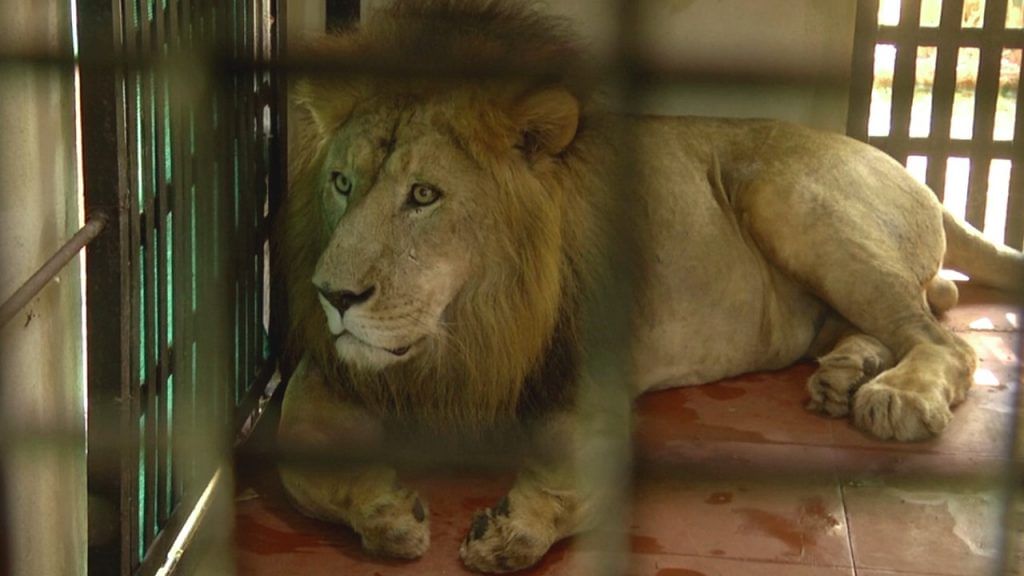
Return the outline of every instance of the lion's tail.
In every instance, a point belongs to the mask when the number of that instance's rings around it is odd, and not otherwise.
[[[973,282],[1011,292],[1024,296],[1024,253],[1002,245],[997,245],[984,238],[982,233],[966,222],[944,210],[943,223],[947,240],[947,248],[944,260],[944,267],[951,268],[966,274]]]

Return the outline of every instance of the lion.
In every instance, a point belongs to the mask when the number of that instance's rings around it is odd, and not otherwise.
[[[290,313],[288,351],[297,365],[284,397],[277,439],[284,450],[337,450],[339,446],[360,447],[402,431],[477,438],[516,430],[526,441],[528,455],[508,496],[476,516],[459,551],[466,566],[484,572],[508,572],[535,564],[553,543],[588,528],[595,517],[590,495],[580,489],[575,454],[589,437],[577,418],[585,354],[584,309],[629,305],[634,374],[630,393],[705,383],[742,373],[783,368],[805,358],[818,358],[818,370],[808,379],[809,409],[831,417],[850,417],[857,427],[879,439],[917,440],[941,433],[970,388],[976,361],[973,349],[935,319],[957,302],[957,286],[937,274],[943,265],[963,269],[977,282],[1018,291],[1024,272],[1022,253],[992,244],[950,213],[891,157],[859,141],[778,121],[624,116],[610,112],[597,84],[586,77],[585,55],[564,25],[508,1],[399,1],[360,26],[319,40],[309,58],[338,58],[353,67],[347,75],[327,76],[314,65],[292,87],[300,143],[291,151],[289,188],[276,232]],[[351,526],[370,553],[403,559],[422,556],[430,541],[428,503],[402,484],[389,462],[366,459],[331,468],[284,461],[279,470],[288,497],[305,514]],[[607,254],[627,249],[633,278],[630,302],[595,302],[612,269]],[[374,64],[409,73],[372,75]],[[617,166],[628,159],[631,181]]]

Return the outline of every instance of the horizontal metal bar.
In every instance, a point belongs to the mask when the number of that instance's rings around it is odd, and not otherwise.
[[[919,138],[899,138],[887,136],[881,137],[870,136],[867,140],[871,145],[885,150],[896,149],[900,152],[915,155],[930,155],[959,156],[966,157],[982,153],[985,157],[1012,160],[1019,157],[1024,150],[1024,141],[1011,141],[987,139],[980,135],[976,140],[957,140],[941,137]]]
[[[66,264],[102,232],[109,218],[101,212],[93,214],[82,228],[77,232],[20,287],[0,306],[0,327],[4,326],[54,278]]]
[[[941,28],[915,28],[909,29],[897,27],[883,27],[878,28],[876,42],[880,44],[898,44],[902,47],[915,46],[955,45],[965,47],[978,47],[996,45],[1012,48],[1024,47],[1024,30],[1019,29],[987,28],[960,28],[952,30]]]
[[[57,53],[16,51],[0,51],[0,67],[7,65],[21,65],[77,67],[82,70],[100,70],[115,69],[125,72],[145,70],[187,75],[202,72],[205,65],[226,74],[273,71],[393,78],[426,78],[458,81],[465,79],[533,79],[542,80],[559,76],[567,72],[565,63],[551,62],[534,65],[525,65],[509,60],[446,63],[436,62],[425,65],[387,57],[360,55],[320,55],[308,54],[274,58],[233,57],[217,51],[197,51],[150,55],[123,55],[71,58]],[[849,84],[848,74],[839,68],[824,70],[795,68],[791,69],[767,69],[747,66],[742,62],[723,68],[712,67],[697,61],[662,63],[638,56],[605,60],[589,59],[584,67],[575,67],[570,71],[573,77],[592,82],[607,78],[628,77],[632,84],[644,87],[675,82],[707,83],[711,84],[732,83],[768,85],[807,85],[844,87]]]

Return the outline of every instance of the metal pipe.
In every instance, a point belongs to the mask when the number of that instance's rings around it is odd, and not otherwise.
[[[1021,434],[1024,427],[1024,393],[1019,385],[1013,388],[1009,430],[1009,440],[999,487],[1001,503],[999,523],[1000,537],[996,560],[992,567],[992,574],[998,576],[1017,574],[1020,564],[1018,539],[1020,534],[1021,524],[1018,514],[1018,504],[1021,494],[1021,483],[1024,478],[1024,439]],[[1024,340],[1018,337],[1016,349],[1018,360],[1015,370],[1011,372],[1015,377],[1011,381],[1021,382],[1022,368],[1020,359],[1024,353]],[[1017,312],[1024,318],[1024,307]]]
[[[108,221],[108,217],[103,213],[96,213],[91,216],[83,227],[77,232],[23,284],[0,306],[0,327],[4,326],[27,304],[60,272],[62,268],[103,231]]]

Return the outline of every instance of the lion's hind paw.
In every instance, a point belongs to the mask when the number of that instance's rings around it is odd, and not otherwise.
[[[852,396],[863,385],[880,372],[879,362],[872,357],[862,358],[833,353],[820,359],[818,369],[808,380],[807,387],[811,397],[806,406],[809,410],[823,413],[836,418],[843,417],[849,414]]]
[[[806,408],[835,417],[843,417],[849,414],[852,397],[860,387],[894,364],[891,352],[877,339],[865,334],[852,334],[842,339],[831,352],[818,360],[819,368],[808,381],[807,386],[810,398]]]
[[[911,441],[927,439],[943,431],[953,416],[947,402],[943,399],[938,387],[922,390],[901,389],[885,382],[887,374],[879,377],[860,388],[854,398],[853,418],[857,427],[881,439],[894,439],[900,441]]]

